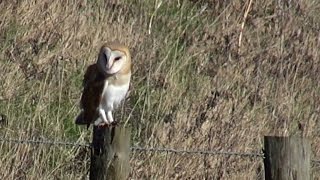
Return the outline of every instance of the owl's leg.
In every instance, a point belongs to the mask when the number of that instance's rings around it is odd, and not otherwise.
[[[101,108],[99,108],[99,117],[94,123],[94,125],[101,127],[105,126],[110,124],[110,123],[107,118],[105,110]]]
[[[113,119],[112,111],[107,111],[107,116],[110,123],[110,124],[114,126],[117,125],[118,122],[117,121]]]
[[[107,116],[110,123],[110,124],[114,123],[113,114],[112,116],[112,111],[108,110],[110,111],[107,111]]]
[[[101,108],[100,110],[99,108],[99,115],[102,119],[104,122],[108,124],[109,123],[107,118],[106,115],[106,114],[105,110]]]

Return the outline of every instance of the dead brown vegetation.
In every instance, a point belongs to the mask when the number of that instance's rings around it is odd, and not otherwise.
[[[301,135],[311,139],[314,156],[320,158],[319,135],[320,89],[319,30],[320,26],[319,13],[320,3],[311,0],[286,3],[281,1],[211,1],[207,0],[195,1],[128,1],[124,0],[108,2],[83,0],[79,1],[45,1],[1,1],[0,6],[0,70],[0,113],[6,116],[7,124],[1,124],[0,136],[16,138],[44,138],[82,142],[90,142],[90,131],[74,125],[74,118],[78,112],[78,105],[84,68],[95,60],[99,46],[105,41],[118,39],[131,47],[134,62],[133,89],[126,104],[118,113],[117,117],[123,121],[129,120],[133,127],[133,144],[144,146],[169,147],[183,149],[210,149],[243,152],[256,152],[262,150],[262,135]],[[261,177],[262,159],[244,159],[239,157],[178,155],[174,154],[132,153],[130,179],[257,179]],[[87,178],[88,165],[87,150],[80,148],[70,148],[6,144],[1,142],[0,177],[10,179],[81,179]],[[319,176],[319,167],[315,165],[313,169],[315,177]]]

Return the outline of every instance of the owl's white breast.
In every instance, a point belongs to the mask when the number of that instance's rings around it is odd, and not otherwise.
[[[129,82],[126,84],[118,86],[111,84],[106,83],[103,93],[102,103],[101,104],[106,111],[112,110],[116,108],[121,102],[124,99],[129,88]]]

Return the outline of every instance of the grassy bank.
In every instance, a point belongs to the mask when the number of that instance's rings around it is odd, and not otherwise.
[[[0,135],[11,138],[61,140],[83,143],[90,142],[91,131],[74,125],[74,119],[79,111],[82,78],[86,67],[95,61],[100,45],[104,42],[118,39],[130,47],[133,61],[133,89],[125,105],[116,114],[117,119],[130,122],[134,130],[132,140],[134,145],[180,148],[178,149],[212,149],[242,152],[259,152],[263,146],[262,135],[302,135],[311,139],[314,156],[320,158],[319,131],[320,80],[319,35],[320,24],[319,13],[320,3],[312,0],[301,2],[280,3],[272,1],[232,1],[188,0],[165,1],[155,0],[145,1],[139,0],[131,1],[121,0],[107,3],[101,0],[93,1],[66,1],[4,1],[0,3],[0,114],[6,116],[6,122],[0,123]],[[236,157],[132,153],[131,179],[258,179],[262,174],[256,170],[262,167],[262,159],[244,159]],[[83,148],[20,145],[1,143],[0,162],[0,177],[11,179],[83,179],[88,175],[89,151]],[[319,176],[319,167],[313,166],[314,173]]]

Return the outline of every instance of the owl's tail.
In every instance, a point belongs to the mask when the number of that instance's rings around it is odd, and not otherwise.
[[[84,118],[84,112],[83,111],[76,117],[75,124],[80,125],[87,125],[87,123]]]
[[[88,123],[84,117],[84,111],[83,111],[76,117],[75,124],[78,125],[87,125],[87,130],[89,128],[90,124],[91,123]]]

